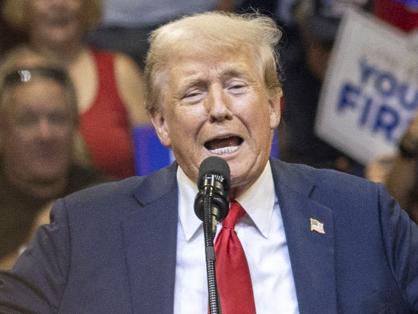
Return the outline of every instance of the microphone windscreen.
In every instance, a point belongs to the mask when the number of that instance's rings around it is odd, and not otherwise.
[[[224,183],[225,189],[229,189],[230,185],[230,170],[228,165],[226,161],[219,157],[212,156],[205,159],[201,164],[199,170],[198,186],[200,187],[203,183],[205,175],[209,174],[213,175],[214,174],[219,175],[223,177],[225,181]]]

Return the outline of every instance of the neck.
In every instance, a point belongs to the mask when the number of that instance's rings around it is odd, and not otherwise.
[[[58,43],[46,43],[36,39],[37,38],[33,38],[31,44],[32,47],[38,52],[50,60],[55,60],[61,62],[65,65],[69,65],[75,62],[80,56],[85,49],[81,42],[77,40]]]
[[[228,194],[230,200],[236,199],[242,195],[249,190],[252,186],[257,180],[260,175],[257,177],[246,182],[236,186],[232,183],[232,186]]]
[[[50,199],[54,198],[63,193],[67,185],[68,179],[65,175],[52,179],[45,180],[39,179],[30,180],[26,178],[22,177],[11,168],[6,166],[4,169],[6,178],[9,183],[25,193],[34,197],[42,199]]]

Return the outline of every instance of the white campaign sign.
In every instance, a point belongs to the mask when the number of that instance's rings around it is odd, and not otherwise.
[[[343,19],[336,43],[332,53],[328,70],[321,94],[315,126],[315,133],[329,143],[352,157],[359,162],[365,164],[375,157],[394,152],[400,137],[417,111],[418,105],[418,52],[415,38],[387,25],[370,15],[353,11],[349,11]]]

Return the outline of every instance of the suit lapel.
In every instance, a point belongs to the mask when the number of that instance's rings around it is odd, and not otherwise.
[[[134,197],[139,201],[139,206],[124,221],[122,225],[131,295],[134,313],[154,313],[171,314],[173,310],[176,257],[177,225],[178,214],[177,207],[176,165],[171,167],[146,178],[136,191]]]
[[[335,265],[335,236],[332,210],[320,204],[312,198],[315,188],[309,177],[307,177],[296,168],[292,169],[284,163],[273,161],[272,165],[276,189],[282,214],[296,289],[300,313],[337,313]],[[318,222],[323,224],[324,235]],[[311,227],[311,218],[314,219]]]
[[[125,218],[122,225],[128,272],[133,308],[133,312],[173,314],[178,211],[177,204],[176,164],[143,180],[134,195],[140,205],[132,213]],[[312,198],[315,187],[308,177],[280,161],[272,161],[272,166],[276,189],[283,218],[300,313],[337,313],[334,249],[334,231],[332,210],[320,204]],[[323,223],[325,234],[310,230],[310,218]]]

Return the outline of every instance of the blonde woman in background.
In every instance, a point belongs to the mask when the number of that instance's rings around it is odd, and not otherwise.
[[[113,177],[120,178],[129,176],[134,174],[134,153],[131,132],[132,128],[149,122],[143,106],[143,84],[141,75],[135,63],[125,55],[92,49],[83,42],[83,37],[98,24],[101,17],[102,3],[98,0],[85,1],[79,0],[6,0],[3,13],[8,23],[18,29],[25,31],[29,37],[28,47],[48,59],[60,62],[66,67],[75,86],[80,114],[80,131],[85,141],[94,164],[98,169]]]

